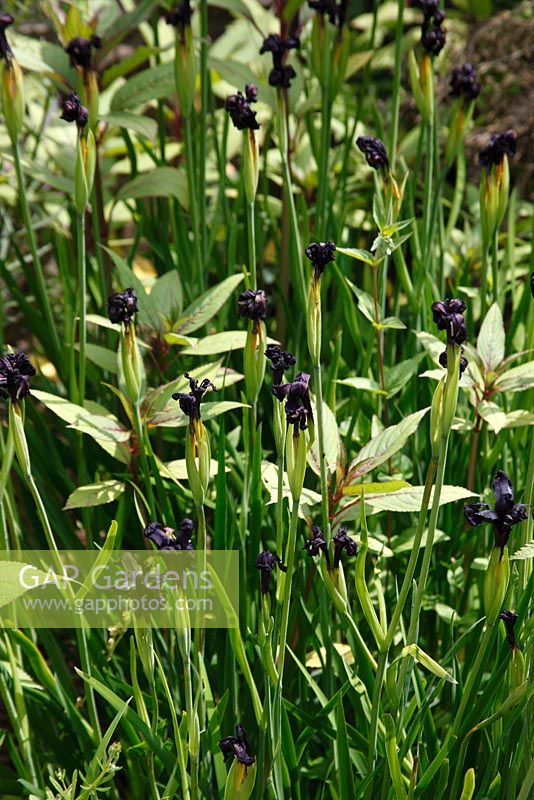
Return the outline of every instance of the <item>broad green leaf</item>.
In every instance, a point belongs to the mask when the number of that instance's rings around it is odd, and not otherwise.
[[[416,644],[409,644],[402,649],[401,657],[411,656],[413,658],[419,663],[439,678],[447,681],[453,684],[457,684],[457,681],[437,662],[432,658]]]
[[[145,409],[147,416],[156,411],[163,411],[171,399],[172,395],[177,392],[187,392],[189,388],[189,380],[182,374],[173,381],[148,391],[146,396]],[[194,368],[187,373],[199,380],[207,379],[213,382],[218,390],[233,385],[243,379],[243,375],[231,369],[223,367],[220,360]]]
[[[534,414],[522,409],[517,410],[506,413],[506,428],[511,428],[525,426],[534,424]]]
[[[85,351],[88,359],[102,369],[113,374],[117,373],[117,353],[103,346],[87,343]]]
[[[483,363],[487,371],[495,371],[504,359],[505,353],[505,333],[502,315],[498,304],[494,303],[487,313],[481,326],[477,342],[477,352]]]
[[[28,590],[21,582],[19,577],[21,569],[26,565],[22,562],[8,561],[0,561],[0,573],[2,577],[0,584],[0,607],[7,605],[23,595]],[[39,582],[42,583],[46,580],[47,574],[32,567],[32,576],[35,575],[39,577]]]
[[[121,326],[122,325],[113,323],[106,317],[96,314],[86,314],[86,322],[93,324],[97,326],[116,331],[116,332],[120,334]]]
[[[369,320],[373,325],[376,322],[373,298],[350,281],[347,278],[347,283],[357,298],[358,302],[358,308],[365,318]],[[379,320],[380,322],[380,315]]]
[[[216,286],[206,292],[196,300],[184,311],[183,315],[174,328],[174,333],[187,334],[194,332],[207,323],[221,309],[244,278],[243,274],[237,274],[229,277]]]
[[[352,378],[340,379],[335,382],[337,383],[351,388],[363,391],[367,391],[381,395],[387,395],[387,393],[381,389],[378,383],[372,379],[357,377]]]
[[[202,356],[219,354],[244,349],[248,332],[236,330],[237,331],[226,331],[219,333],[212,334],[206,337],[199,339],[195,344],[191,345],[182,351],[184,355],[191,355]]]
[[[366,506],[368,505],[372,511],[420,512],[424,490],[424,486],[413,486],[408,488],[404,488],[394,492],[379,496],[365,498]],[[475,496],[474,493],[462,487],[447,485],[442,487],[440,495],[440,506],[453,502],[470,498]],[[432,503],[434,491],[432,489],[430,503]]]
[[[91,414],[86,412],[83,416],[79,417],[68,426],[69,427],[87,434],[97,441],[106,441],[118,443],[125,442],[130,438],[130,431],[126,429],[118,422],[114,419],[109,417],[96,414]]]
[[[178,271],[173,269],[157,279],[152,288],[151,293],[151,297],[153,302],[163,316],[170,324],[175,320],[182,309],[183,299],[183,292],[182,283]]]
[[[177,402],[172,406],[168,406],[161,411],[154,413],[150,419],[149,426],[166,427],[186,427],[189,422],[188,418],[180,409]],[[249,407],[248,405],[240,402],[232,401],[218,401],[214,402],[202,402],[202,420],[207,421],[217,417],[221,414],[234,410]]]
[[[421,353],[414,357],[403,361],[396,364],[392,367],[385,367],[385,382],[388,397],[392,397],[404,388],[409,381],[417,377],[417,366],[425,355]]]
[[[328,405],[323,402],[323,415],[324,437],[325,459],[328,472],[334,472],[340,460],[342,446],[335,416]],[[312,446],[308,452],[307,458],[308,464],[316,475],[320,475],[319,439],[317,430]],[[312,407],[314,419],[316,423],[318,418],[316,403],[312,401]]]
[[[146,197],[175,197],[184,209],[188,209],[188,190],[185,172],[181,169],[163,166],[156,168],[150,172],[140,174],[122,186],[115,196],[115,200],[134,199]]]
[[[511,369],[501,374],[496,382],[495,387],[498,391],[507,392],[515,392],[522,391],[534,387],[534,360]]]
[[[439,357],[444,349],[444,342],[437,337],[424,331],[416,332],[416,337],[435,364],[439,364]]]
[[[179,459],[160,464],[161,468],[161,473],[163,477],[167,477],[177,481],[187,481],[188,479],[186,459]],[[210,477],[216,477],[218,470],[218,462],[211,458],[210,465]],[[226,472],[230,471],[230,467],[225,467]]]
[[[485,401],[481,401],[478,407],[478,414],[486,421],[489,426],[495,433],[499,433],[507,424],[507,416],[496,403]]]
[[[381,432],[365,445],[349,467],[349,483],[355,482],[360,477],[388,460],[403,447],[408,438],[416,431],[422,419],[429,409],[425,408],[408,416],[398,424],[390,427]]]
[[[400,319],[394,316],[390,316],[385,318],[379,323],[374,326],[379,330],[382,329],[405,330],[406,326]]]
[[[225,60],[212,57],[208,59],[208,67],[213,70],[225,81],[236,88],[240,90],[250,82],[258,86],[258,98],[261,102],[265,102],[274,109],[276,106],[276,94],[274,89],[264,80],[252,72],[249,65],[229,58]]]
[[[122,112],[116,111],[102,116],[101,121],[106,123],[111,127],[118,127],[133,131],[146,138],[152,141],[156,138],[157,132],[157,122],[149,117],[126,112]]]
[[[161,48],[146,46],[139,46],[129,55],[124,58],[114,62],[111,66],[105,69],[101,77],[101,84],[104,89],[110,86],[116,80],[126,74],[132,72],[147,61],[151,57],[156,55],[161,52]],[[122,112],[112,112],[116,114]]]
[[[126,490],[126,485],[120,481],[114,480],[108,480],[102,482],[81,486],[71,493],[64,507],[65,510],[76,508],[83,508],[101,505],[111,502],[121,495]]]
[[[118,40],[122,39],[127,33],[135,28],[142,22],[148,18],[153,8],[158,4],[159,0],[140,0],[133,5],[133,9],[126,13],[119,6],[119,12],[113,21],[101,32],[104,37],[104,44],[113,39]]]
[[[375,258],[371,252],[357,248],[348,248],[336,247],[336,251],[342,254],[350,257],[354,259],[368,264],[374,266],[376,262]]]
[[[352,484],[343,488],[343,495],[358,496],[363,492],[366,500],[371,496],[386,494],[397,491],[400,489],[412,486],[408,482],[401,480],[392,480],[392,481]]]
[[[111,100],[111,108],[113,112],[126,110],[135,108],[150,102],[165,98],[172,94],[175,88],[174,69],[174,64],[171,62],[150,67],[130,77],[115,93]]]

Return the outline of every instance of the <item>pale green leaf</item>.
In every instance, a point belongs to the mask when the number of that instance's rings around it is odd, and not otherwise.
[[[174,64],[170,62],[165,64],[155,65],[132,76],[116,91],[111,100],[111,108],[113,112],[132,109],[150,102],[165,98],[173,93],[175,87]]]
[[[515,392],[522,391],[534,387],[534,361],[531,361],[506,371],[500,375],[495,385],[496,390],[504,392]]]
[[[323,412],[324,442],[326,466],[328,472],[334,472],[340,460],[342,446],[335,416],[328,405],[323,402]],[[308,452],[307,458],[308,464],[316,475],[320,475],[319,440],[317,429],[316,433],[312,446]],[[312,407],[314,419],[317,422],[318,417],[316,403],[312,401]]]
[[[79,487],[71,493],[64,507],[65,510],[76,508],[83,508],[96,506],[106,504],[113,501],[125,491],[126,485],[120,481],[114,480],[109,480],[101,482],[87,485]]]
[[[167,427],[184,427],[188,425],[189,421],[188,417],[183,413],[176,401],[171,407],[170,403],[166,408],[161,411],[154,413],[150,420],[150,426]],[[218,401],[214,402],[203,402],[201,408],[202,420],[207,421],[217,417],[221,414],[234,410],[249,407],[248,405],[240,402],[232,401]]]
[[[354,389],[371,392],[375,394],[385,395],[388,393],[381,389],[378,383],[372,379],[357,377],[352,378],[340,379],[335,382],[347,386]]]
[[[371,252],[357,248],[348,248],[336,247],[337,252],[350,257],[354,259],[368,264],[374,266],[376,262],[375,258]]]
[[[0,561],[0,570],[2,577],[0,584],[0,607],[7,605],[23,595],[28,589],[24,586],[19,577],[21,569],[26,566],[23,562],[9,561]],[[43,571],[35,569],[32,565],[32,576],[38,576],[40,584],[44,582],[47,576]]]
[[[237,331],[226,331],[219,333],[212,334],[199,340],[182,351],[184,355],[190,355],[203,356],[220,354],[242,349],[246,346],[247,331]]]
[[[402,657],[410,656],[432,673],[441,679],[443,679],[453,684],[457,684],[457,682],[438,662],[433,659],[416,644],[409,644],[402,649],[401,656]]]
[[[534,540],[531,540],[524,545],[511,556],[509,557],[513,560],[525,560],[529,559],[534,558]]]
[[[487,313],[481,326],[477,342],[477,352],[483,363],[487,371],[495,371],[504,359],[505,351],[505,333],[502,315],[498,304],[494,303]]]
[[[104,115],[99,119],[106,123],[111,127],[119,127],[131,130],[152,141],[156,138],[157,132],[157,124],[155,120],[146,116],[125,112],[116,111]]]
[[[369,496],[385,494],[398,491],[400,489],[412,486],[408,482],[401,480],[393,480],[389,481],[352,484],[343,488],[343,495],[358,496],[364,493],[366,502]]]
[[[184,209],[188,209],[188,192],[186,175],[182,169],[163,166],[156,168],[150,172],[140,174],[122,186],[116,194],[115,199],[117,201],[147,197],[175,197]]]

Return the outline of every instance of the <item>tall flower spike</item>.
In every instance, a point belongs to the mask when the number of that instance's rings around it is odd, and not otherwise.
[[[270,368],[272,372],[273,386],[273,393],[276,395],[274,388],[282,383],[284,371],[295,365],[296,361],[295,357],[289,351],[282,351],[278,345],[268,345],[265,352],[265,355],[270,362]]]
[[[240,317],[244,317],[253,321],[266,320],[267,299],[264,290],[246,290],[239,296],[238,303],[238,313]]]
[[[364,155],[369,166],[374,169],[379,170],[385,175],[389,169],[389,161],[386,148],[383,142],[378,137],[370,136],[359,136],[356,142],[357,146]]]
[[[305,254],[310,261],[314,270],[314,275],[316,279],[320,278],[327,265],[335,260],[336,246],[334,242],[330,241],[326,242],[313,242],[308,245],[305,250]]]
[[[284,65],[283,60],[286,52],[292,49],[296,49],[300,47],[300,40],[296,37],[290,37],[283,39],[277,34],[271,34],[264,40],[260,51],[260,55],[268,52],[272,53],[273,67],[269,74],[269,84],[274,87],[289,88],[292,80],[296,77],[295,69],[290,65]]]
[[[109,295],[107,303],[108,309],[108,317],[111,322],[115,324],[123,323],[127,327],[131,324],[134,314],[138,312],[137,297],[133,288],[129,287],[122,292],[113,293]]]
[[[480,84],[476,79],[476,70],[472,63],[466,62],[461,67],[457,67],[452,70],[450,78],[450,95],[456,97],[462,97],[468,101],[472,101],[476,99],[480,92]]]
[[[489,143],[479,154],[479,161],[481,165],[489,169],[492,166],[497,166],[501,164],[505,157],[511,158],[515,157],[517,144],[517,136],[514,130],[509,130],[502,134],[496,134],[492,135]]]
[[[464,506],[464,517],[470,525],[475,527],[487,523],[493,525],[495,540],[495,548],[499,548],[502,554],[509,540],[513,526],[527,519],[527,506],[523,504],[516,504],[511,480],[503,471],[498,470],[492,482],[492,490],[496,502],[492,511],[486,503],[475,503]]]
[[[0,358],[0,397],[9,398],[12,403],[17,403],[26,397],[30,394],[29,379],[36,374],[35,370],[25,353],[21,352],[9,353]]]
[[[258,130],[260,127],[256,119],[256,112],[251,107],[251,103],[257,102],[257,87],[252,84],[248,84],[245,88],[245,95],[240,91],[226,99],[225,108],[229,114],[234,125],[239,130]]]
[[[251,754],[246,732],[243,724],[237,724],[235,730],[236,736],[229,736],[219,740],[219,746],[223,754],[225,761],[229,758],[234,757],[242,764],[246,767],[251,766],[255,761],[255,757]]]
[[[261,593],[265,595],[269,592],[270,574],[277,566],[283,573],[287,572],[287,567],[282,562],[280,558],[275,554],[268,550],[265,550],[259,554],[256,560],[255,566],[261,573]]]
[[[326,560],[328,568],[330,568],[330,558],[326,541],[323,533],[320,527],[314,524],[311,528],[312,538],[306,542],[303,548],[307,551],[308,555],[315,557],[320,555],[322,553]]]
[[[206,379],[199,383],[198,379],[192,378],[187,372],[184,377],[189,380],[190,390],[189,394],[183,393],[174,393],[172,396],[173,399],[178,401],[181,411],[189,417],[190,421],[201,419],[200,411],[200,407],[203,396],[210,389],[214,391],[217,389],[210,380]]]
[[[425,51],[431,55],[437,56],[443,48],[446,42],[446,31],[441,27],[445,18],[445,14],[438,9],[438,0],[412,0],[412,5],[417,8],[423,10],[423,19],[421,35],[421,42]]]

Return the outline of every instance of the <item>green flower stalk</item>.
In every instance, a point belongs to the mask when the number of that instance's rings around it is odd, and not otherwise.
[[[263,383],[265,372],[266,329],[265,324],[267,300],[264,290],[247,290],[240,295],[238,302],[238,315],[249,320],[247,335],[244,352],[244,366],[246,393],[249,402],[254,408]]]
[[[11,142],[15,146],[22,130],[23,120],[23,86],[22,73],[17,61],[12,54],[0,60],[0,87],[1,105],[5,123]]]

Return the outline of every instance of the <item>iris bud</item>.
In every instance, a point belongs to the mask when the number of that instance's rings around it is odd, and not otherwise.
[[[14,145],[22,129],[23,121],[23,84],[22,73],[18,64],[13,56],[0,61],[0,90],[2,109],[6,127],[11,141]]]
[[[508,556],[508,548],[506,547],[501,551],[499,547],[494,547],[492,551],[484,579],[483,591],[484,609],[488,625],[492,625],[498,617],[500,611],[507,591],[510,573],[510,568]]]
[[[76,153],[74,202],[78,214],[83,214],[88,204],[93,185],[96,162],[96,146],[94,136],[92,131],[89,128],[86,133],[80,133],[78,137]]]

